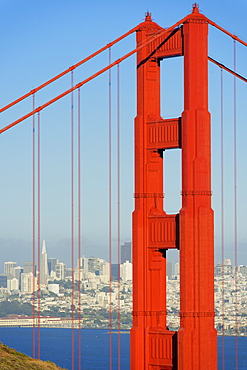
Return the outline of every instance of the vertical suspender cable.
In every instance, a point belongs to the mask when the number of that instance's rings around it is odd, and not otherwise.
[[[223,101],[223,70],[221,69],[220,79],[220,83],[221,107],[221,242],[222,264],[222,370],[226,369],[225,368],[225,363],[224,342],[224,288],[224,234],[224,128]]]
[[[78,315],[78,370],[82,369],[81,368],[81,188],[80,190],[81,184],[81,163],[80,159],[81,153],[81,141],[80,134],[81,136],[80,124],[81,126],[80,119],[80,87],[78,90],[78,265],[77,263],[78,269],[78,311],[77,309]]]
[[[236,370],[238,370],[238,273],[237,268],[238,264],[237,247],[237,138],[236,140],[237,133],[237,129],[236,124],[237,120],[236,115],[237,114],[236,107],[236,76],[234,76],[234,243],[235,275],[234,273],[235,281],[235,330],[236,338],[235,336],[236,341],[235,345],[236,353]],[[234,39],[234,70],[236,73],[236,42]]]
[[[121,261],[120,256],[120,249],[121,227],[121,221],[120,223],[121,215],[120,211],[121,209],[121,203],[120,192],[121,188],[120,183],[120,66],[118,63],[117,68],[117,130],[118,134],[117,141],[117,149],[118,153],[117,158],[118,156],[117,165],[117,174],[118,180],[117,178],[118,194],[118,370],[120,370],[121,366],[121,347],[120,334],[121,324],[120,319],[121,321],[120,300],[121,287],[120,280],[120,265]]]
[[[40,228],[41,220],[41,206],[40,202],[41,194],[40,182],[41,168],[41,151],[40,140],[41,142],[40,135],[40,112],[38,112],[38,173],[37,178],[38,182],[37,187],[38,195],[37,193],[38,199],[38,211],[37,209],[38,216],[37,214],[38,222],[38,252],[37,250],[38,258],[38,359],[40,359],[40,324],[41,302],[41,283],[40,279],[41,263],[40,257],[41,259],[41,232],[40,234],[41,226]]]
[[[108,157],[109,174],[108,172],[109,178],[108,180],[109,184],[109,264],[110,268],[109,269],[110,288],[109,317],[109,328],[110,326],[109,334],[110,338],[109,339],[109,346],[110,344],[109,353],[109,360],[110,364],[109,368],[112,370],[112,176],[111,169],[112,162],[111,133],[112,120],[111,113],[111,69],[109,69],[108,80],[109,78],[108,93],[108,142],[109,150],[108,148],[109,158]],[[111,48],[109,48],[109,66],[111,63]]]
[[[72,340],[71,352],[72,364],[72,370],[74,370],[74,315],[74,105],[74,94],[72,90],[71,95],[71,254],[72,276],[72,282],[71,305],[71,312],[72,318],[71,322]],[[74,83],[74,79],[73,70],[71,72],[71,87],[73,87]]]
[[[35,115],[33,115],[32,120],[32,264],[33,282],[32,303],[32,321],[33,319],[32,328],[32,356],[34,359],[36,355],[35,342],[35,296],[36,292],[35,289]],[[36,109],[35,108],[35,92],[32,96],[32,110]]]

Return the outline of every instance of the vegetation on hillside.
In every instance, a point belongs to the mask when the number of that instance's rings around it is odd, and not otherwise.
[[[0,370],[56,370],[62,369],[50,361],[42,361],[37,359],[33,359],[26,355],[8,347],[0,342]]]
[[[0,304],[0,317],[6,317],[11,314],[16,315],[24,315],[31,316],[32,314],[32,305],[29,303],[21,303],[16,300],[12,301],[1,301]]]

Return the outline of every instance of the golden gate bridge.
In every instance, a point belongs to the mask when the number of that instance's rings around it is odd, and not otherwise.
[[[123,62],[135,54],[137,59],[137,114],[135,120],[135,182],[132,232],[133,250],[133,326],[131,330],[131,369],[167,370],[172,369],[217,369],[216,331],[214,325],[214,218],[211,202],[212,195],[211,182],[211,127],[208,106],[208,66],[210,62],[218,70],[218,127],[220,139],[216,153],[220,159],[220,185],[219,198],[221,245],[222,261],[225,255],[224,245],[226,217],[225,212],[225,173],[228,169],[225,163],[225,124],[224,89],[229,73],[232,77],[232,169],[232,209],[234,262],[236,267],[238,260],[238,204],[238,163],[237,140],[238,130],[238,79],[243,85],[247,81],[246,76],[237,70],[237,44],[246,47],[247,43],[200,13],[198,5],[194,3],[192,13],[166,29],[152,21],[151,13],[147,12],[144,21],[104,47],[17,99],[3,107],[0,111],[11,122],[2,124],[0,131],[2,142],[6,134],[11,141],[11,132],[24,125],[31,130],[32,153],[31,157],[32,179],[30,187],[31,196],[32,257],[40,272],[41,238],[43,218],[47,216],[42,213],[42,134],[46,125],[50,131],[55,115],[49,120],[49,111],[67,108],[68,112],[65,120],[70,121],[70,149],[64,149],[69,154],[70,168],[69,199],[71,243],[71,266],[75,271],[75,257],[81,258],[81,230],[83,222],[92,209],[97,208],[97,194],[87,205],[87,209],[83,211],[82,192],[84,178],[81,164],[83,147],[87,147],[83,160],[89,164],[89,158],[101,147],[100,138],[88,144],[82,133],[84,122],[82,118],[86,105],[81,109],[83,100],[87,94],[85,88],[89,83],[107,72],[107,105],[108,157],[106,161],[108,172],[108,213],[109,256],[110,266],[113,261],[113,228],[117,236],[118,265],[120,265],[121,211],[124,206],[121,201],[121,113],[125,109],[121,99],[121,75]],[[184,102],[181,116],[163,119],[161,109],[161,80],[160,73],[162,61],[179,56],[183,60],[182,93]],[[180,259],[180,329],[176,332],[167,329],[166,318],[166,256],[169,249],[179,249]],[[182,205],[180,211],[171,214],[165,211],[164,199],[164,157],[169,148],[181,150]],[[208,53],[208,30],[209,26],[232,40],[233,66],[228,65]],[[108,49],[108,64],[77,83],[75,76],[77,69]],[[42,103],[38,104],[40,92],[66,75],[70,76],[69,88],[46,99],[46,93],[42,95]],[[114,60],[112,56],[114,46],[135,32],[136,47]],[[74,356],[75,344],[75,279],[72,273],[72,370],[77,365]],[[40,357],[40,327],[38,323],[38,345],[35,349],[36,326],[33,326],[33,356]],[[238,331],[239,319],[236,304],[236,370],[238,367]],[[20,115],[17,107],[28,98],[31,109]],[[40,320],[40,275],[38,275],[38,313],[33,312],[34,319]],[[109,313],[110,341],[110,360],[112,357],[112,310],[110,305]],[[92,121],[93,111],[87,118],[86,126],[93,125],[95,131],[100,123]],[[120,344],[119,335],[118,348],[118,369],[121,369]],[[235,293],[239,290],[236,269],[235,274]],[[77,368],[81,369],[81,358],[78,350]],[[13,119],[8,113],[12,108],[17,116]],[[121,330],[119,305],[118,332]],[[53,131],[51,141],[60,134]],[[77,315],[80,321],[82,313],[78,307]],[[112,133],[116,135],[116,143],[113,143]],[[170,86],[164,86],[169,95]],[[113,174],[113,162],[117,170]],[[119,293],[120,298],[120,274],[119,270]],[[113,67],[117,70],[113,77]],[[101,157],[100,148],[97,157]],[[115,93],[112,88],[114,80]],[[56,209],[52,211],[56,217]],[[110,277],[110,292],[112,282]]]

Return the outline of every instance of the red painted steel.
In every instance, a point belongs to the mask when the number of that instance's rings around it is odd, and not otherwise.
[[[36,178],[35,173],[36,175],[36,168],[35,163],[36,165],[35,156],[36,151],[35,140],[36,136],[35,127],[35,117],[33,114],[32,121],[32,130],[33,128],[32,137],[32,259],[33,287],[35,287],[35,281],[36,273],[35,268],[36,252],[35,254],[36,248],[36,241],[35,237],[36,225],[36,196],[35,198],[36,192],[35,193],[36,186],[35,188],[36,181],[35,183]],[[36,319],[35,304],[35,294],[33,291],[32,296],[32,316],[33,320],[32,327],[32,357],[35,358],[36,356],[36,334],[35,323]],[[35,94],[33,94],[32,99],[32,108],[34,111],[35,105]]]
[[[217,358],[216,332],[214,328],[214,271],[213,212],[211,208],[211,159],[210,136],[210,116],[208,110],[208,54],[207,45],[208,23],[206,17],[199,13],[198,7],[194,5],[192,14],[186,17],[181,28],[159,39],[159,45],[155,41],[153,50],[148,46],[138,50],[139,45],[145,43],[150,36],[160,30],[159,26],[151,20],[151,15],[147,13],[145,22],[141,23],[137,32],[137,116],[135,120],[135,208],[133,215],[133,324],[131,331],[131,370],[138,370],[207,370],[217,370]],[[164,58],[184,54],[184,111],[181,119],[163,120],[160,115],[160,60]],[[163,150],[182,147],[182,208],[179,215],[167,215],[163,208]],[[166,326],[166,250],[170,248],[180,248],[180,254],[181,308],[180,317],[180,329],[178,333],[168,330]]]
[[[237,41],[245,46],[247,46],[247,42],[246,42],[235,35],[233,34],[221,27],[219,25],[207,18],[207,22],[211,25],[218,29],[222,32],[234,39],[236,41]]]
[[[78,222],[78,278],[77,282],[78,286],[78,305],[77,312],[78,324],[77,347],[78,354],[77,356],[78,370],[81,370],[81,326],[82,322],[81,307],[81,277],[82,279],[81,272],[81,267],[80,263],[81,259],[81,94],[80,89],[78,89],[77,102],[78,109],[77,114],[77,121],[78,125],[77,130],[78,128],[77,135],[77,172],[78,176],[77,181],[77,193],[78,201],[77,199],[78,206],[77,210]]]
[[[159,44],[153,43],[155,50],[150,49],[150,44],[139,50],[139,45],[145,44],[147,39],[161,29],[157,24],[151,21],[151,15],[147,13],[145,21],[139,27],[137,34],[137,98],[137,116],[135,120],[135,210],[133,214],[133,235],[132,239],[133,247],[133,326],[131,330],[131,370],[172,369],[176,351],[176,333],[166,329],[166,269],[165,248],[175,247],[177,239],[176,230],[176,215],[167,215],[163,209],[163,149],[179,146],[178,133],[179,120],[164,121],[160,115],[160,58],[177,53],[181,56],[182,50],[182,44],[181,40],[175,43],[170,42],[169,47],[164,48],[164,39],[171,40],[174,36],[163,34],[163,38],[159,37]]]
[[[25,94],[19,98],[0,109],[0,113],[6,110],[25,99],[30,96],[34,94],[45,87],[62,77],[68,73],[74,70],[83,64],[109,48],[123,39],[131,34],[136,31],[136,26],[129,31],[100,49],[95,52],[64,71],[55,76],[51,79],[42,84],[36,88]]]
[[[217,368],[217,338],[214,326],[214,217],[211,205],[211,149],[210,126],[210,115],[208,111],[208,26],[207,19],[200,13],[195,5],[193,11],[183,26],[184,72],[184,111],[182,115],[182,208],[180,212],[180,327],[178,334],[178,364],[179,370],[189,370],[196,369],[205,370]]]
[[[233,75],[238,78],[244,81],[245,82],[247,82],[247,78],[246,78],[243,76],[239,74],[227,67],[223,64],[218,62],[217,61],[210,57],[208,57],[208,60],[212,62],[218,66],[219,67],[225,70]]]
[[[146,42],[142,44],[137,48],[131,51],[122,57],[114,61],[114,62],[95,73],[79,83],[50,100],[15,121],[1,129],[0,130],[0,134],[8,130],[23,121],[37,113],[38,113],[47,107],[53,104],[57,101],[71,93],[73,91],[81,87],[92,80],[110,69],[116,65],[119,65],[123,61],[139,51],[141,49],[146,47],[150,43],[160,36],[170,34],[172,30],[178,26],[183,23],[186,18],[183,19],[167,29],[162,30],[160,34],[152,34],[150,38]],[[14,105],[21,100],[19,99],[2,108],[2,111]],[[49,80],[48,82],[38,87],[41,88],[53,81]],[[22,100],[24,99],[31,94],[27,94],[20,99]],[[32,90],[31,93],[33,93],[38,90]],[[70,69],[65,71],[66,73],[72,69]],[[107,45],[108,49],[110,44]],[[119,41],[120,37],[118,40]],[[94,55],[96,54],[91,54]]]
[[[138,47],[81,82],[37,108],[0,130],[0,134],[38,112],[38,202],[37,206],[38,224],[38,271],[40,268],[40,111],[47,107],[123,61],[137,52],[137,116],[135,120],[135,208],[133,215],[133,324],[131,331],[131,370],[217,370],[217,358],[216,331],[214,327],[214,278],[213,212],[211,205],[211,159],[210,136],[210,116],[208,110],[208,59],[244,81],[244,77],[231,70],[209,57],[207,44],[208,24],[212,25],[242,44],[247,44],[235,36],[226,31],[202,15],[195,3],[192,13],[167,29],[163,29],[152,21],[150,13],[146,13],[146,18],[144,22],[102,49],[0,110],[3,111],[57,79],[75,68],[136,30]],[[182,117],[165,120],[160,115],[160,62],[164,57],[184,56],[184,110]],[[163,150],[174,148],[182,148],[182,209],[178,215],[168,215],[164,212],[163,165]],[[180,248],[180,279],[181,283],[180,308],[180,331],[169,331],[166,325],[166,251],[171,248]],[[40,275],[38,281],[38,357],[40,357]],[[73,195],[72,197],[72,216],[73,214]]]

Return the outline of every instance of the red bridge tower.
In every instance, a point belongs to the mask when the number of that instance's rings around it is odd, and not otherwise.
[[[147,13],[145,22],[141,23],[137,32],[137,47],[146,44],[137,52],[137,116],[135,120],[135,208],[133,215],[133,326],[131,330],[131,370],[217,370],[217,338],[214,326],[214,230],[213,211],[211,207],[211,161],[210,116],[208,110],[208,44],[207,40],[208,28],[207,20],[199,11],[195,3],[192,13],[180,22],[182,26],[167,32],[151,20],[151,15]],[[165,120],[160,117],[160,61],[164,58],[184,55],[184,111],[181,118]],[[169,215],[164,212],[163,201],[163,150],[181,148],[182,154],[182,208],[178,215]],[[178,332],[168,331],[166,324],[166,250],[177,247],[180,251],[180,328]],[[160,38],[150,41],[157,32],[161,33]]]

